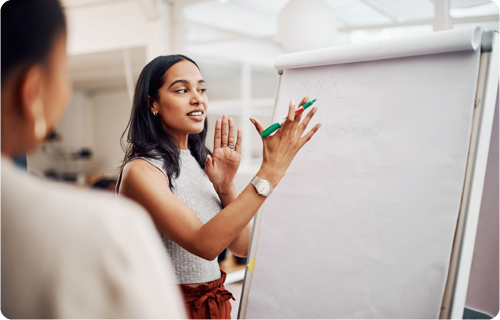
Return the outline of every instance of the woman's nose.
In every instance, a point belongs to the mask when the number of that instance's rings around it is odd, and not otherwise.
[[[204,100],[205,100],[202,94],[198,92],[195,92],[192,98],[192,103],[195,104],[201,104],[205,102]]]

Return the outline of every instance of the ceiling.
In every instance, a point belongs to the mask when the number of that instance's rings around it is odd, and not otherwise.
[[[170,0],[181,6],[184,18],[183,31],[183,47],[182,52],[191,57],[203,67],[204,75],[215,79],[231,77],[239,80],[242,61],[252,63],[252,68],[275,76],[273,65],[276,56],[287,52],[280,42],[277,32],[277,21],[280,13],[290,0]],[[339,31],[330,45],[344,45],[375,40],[419,35],[433,32],[434,0],[324,0],[334,11]],[[122,50],[70,56],[70,68],[75,87],[92,92],[126,87],[124,58]],[[455,19],[467,19],[467,17],[496,17],[496,21],[483,21],[474,23],[490,29],[498,29],[498,6],[490,0],[450,0],[450,16]],[[94,7],[123,2],[135,2],[140,9],[136,13],[144,15],[149,19],[155,19],[155,5],[159,0],[61,0],[66,8]],[[130,55],[132,74],[135,82],[144,64],[145,58],[145,48],[131,48]],[[467,25],[463,23],[454,25],[455,28]]]
[[[116,2],[121,2],[124,0],[60,0],[63,6],[63,7],[67,8],[80,7],[91,6],[102,5],[111,3]]]
[[[213,54],[225,52],[232,56],[240,56],[244,59],[255,59],[260,56],[264,60],[274,59],[279,54],[287,52],[280,44],[277,32],[278,16],[289,0],[218,0],[211,1],[201,1],[185,6],[184,11],[186,30],[185,45],[188,52],[205,52]],[[383,37],[391,37],[406,36],[408,32],[413,34],[433,32],[432,19],[434,19],[434,0],[324,0],[333,9],[339,31],[331,45],[344,45],[358,42],[378,39],[376,33],[391,28],[390,34],[386,31],[382,33]],[[497,15],[496,21],[498,25],[498,5],[488,0],[450,0],[450,15],[454,18],[458,18]],[[360,38],[359,33],[354,31],[362,31],[366,36]],[[420,21],[426,21],[425,25],[418,25]],[[384,26],[379,28],[373,26]]]
[[[184,12],[186,21],[193,25],[210,26],[217,30],[248,35],[258,37],[275,36],[278,17],[281,11],[290,0],[245,0],[219,1],[214,0],[210,1],[201,1],[185,6]],[[335,13],[338,26],[341,32],[343,28],[400,23],[422,20],[434,19],[434,0],[325,0]],[[498,14],[498,6],[489,0],[450,0],[450,13],[452,17],[475,16]]]
[[[121,90],[126,87],[126,76],[125,59],[123,50],[110,51],[70,56],[69,59],[69,67],[71,79],[75,88],[86,91],[91,94],[97,93],[104,90]],[[129,55],[132,79],[135,82],[144,66],[145,56],[145,47],[129,48]]]

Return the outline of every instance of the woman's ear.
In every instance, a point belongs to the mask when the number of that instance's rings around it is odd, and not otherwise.
[[[37,140],[41,140],[44,139],[47,133],[47,125],[44,108],[43,85],[43,71],[41,66],[36,65],[28,69],[20,79],[20,95],[19,99],[23,120],[28,122],[29,127],[33,127],[33,131]]]
[[[148,105],[151,113],[156,116],[158,114],[159,110],[158,103],[150,96],[148,96]]]

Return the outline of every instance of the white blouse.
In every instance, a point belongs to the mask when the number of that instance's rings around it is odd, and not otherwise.
[[[83,191],[70,186],[40,180],[14,167],[10,160],[2,158],[1,167],[1,208],[2,314],[8,318],[186,318],[184,307],[171,265],[151,220],[145,211],[131,201],[123,199],[118,204],[114,196],[99,192]]]

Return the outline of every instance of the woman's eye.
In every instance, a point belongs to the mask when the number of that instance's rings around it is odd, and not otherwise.
[[[202,88],[201,90],[200,88],[200,92],[204,93],[205,92],[208,90],[206,88]]]
[[[187,91],[187,89],[179,89],[181,90],[176,90],[176,92],[182,93],[186,93]]]

